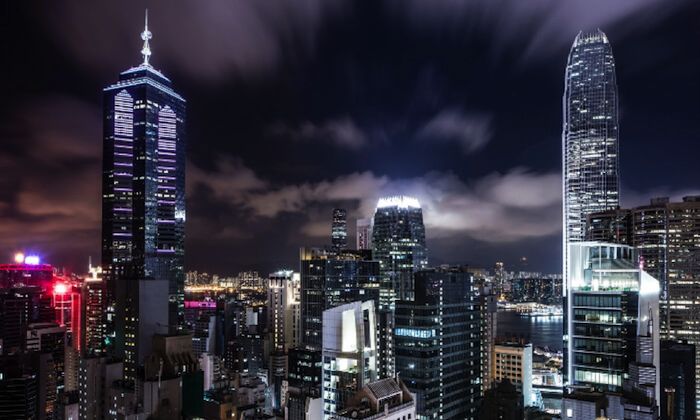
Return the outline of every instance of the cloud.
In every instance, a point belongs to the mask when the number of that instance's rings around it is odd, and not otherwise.
[[[40,100],[35,98],[27,103],[19,103],[8,122],[3,125],[2,137],[6,148],[11,151],[12,158],[0,159],[0,171],[3,175],[0,185],[0,257],[19,249],[30,249],[69,264],[75,269],[82,269],[88,255],[99,257],[101,166],[101,146],[100,111],[98,107],[65,96],[52,96]]]
[[[372,215],[379,197],[392,194],[412,194],[421,201],[428,235],[433,237],[460,235],[487,242],[510,242],[527,238],[548,236],[560,231],[560,175],[555,173],[538,174],[518,167],[504,174],[495,173],[468,184],[451,173],[433,172],[416,178],[398,179],[377,175],[369,171],[357,172],[318,182],[273,186],[269,188],[234,189],[232,193],[218,194],[215,187],[229,177],[234,184],[240,177],[239,173],[249,173],[250,169],[239,165],[232,172],[216,174],[213,178],[199,178],[191,188],[207,187],[216,197],[237,208],[245,208],[250,219],[275,218],[287,213],[307,215],[306,222],[300,226],[300,232],[307,236],[316,237],[326,236],[329,228],[324,216],[329,208],[340,203],[347,207],[352,217],[367,217]]]
[[[281,136],[288,137],[295,141],[322,142],[328,142],[342,148],[346,148],[352,150],[358,150],[364,147],[368,144],[367,138],[363,131],[357,126],[353,120],[348,117],[341,117],[343,118],[331,119],[318,124],[308,121],[304,122],[295,127],[291,127],[281,123],[277,123],[271,126],[268,132],[275,136]]]
[[[455,33],[463,37],[465,32],[486,32],[498,53],[508,46],[520,48],[524,59],[546,57],[570,45],[578,31],[599,27],[604,30],[614,27],[616,33],[621,34],[639,28],[645,28],[653,21],[659,21],[690,1],[683,0],[569,0],[565,1],[555,0],[436,0],[428,2],[420,0],[389,0],[388,5],[393,14],[402,18],[423,29]]]
[[[470,154],[481,148],[490,141],[493,135],[491,124],[491,117],[483,114],[466,114],[459,109],[450,108],[440,112],[431,119],[419,130],[417,135],[420,140],[427,141],[454,142],[459,144],[465,154]]]
[[[257,77],[276,70],[283,59],[312,55],[315,48],[318,30],[325,20],[341,14],[347,3],[343,0],[272,0],[240,1],[212,0],[204,2],[172,1],[149,4],[149,28],[153,34],[151,44],[153,65],[185,73],[200,80],[219,80],[230,76]],[[42,17],[48,22],[56,40],[70,52],[83,66],[111,73],[122,70],[125,63],[138,64],[141,60],[140,52],[142,43],[140,33],[143,29],[144,4],[138,0],[89,4],[68,3],[47,6]]]

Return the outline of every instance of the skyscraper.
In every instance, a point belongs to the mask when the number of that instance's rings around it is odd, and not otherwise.
[[[586,231],[586,218],[590,213],[613,209],[619,206],[618,102],[615,64],[610,43],[604,33],[598,29],[590,32],[579,32],[570,51],[566,68],[563,108],[562,158],[563,162],[563,263],[564,289],[566,289],[568,243],[583,241]]]
[[[399,300],[412,300],[414,295],[414,272],[427,267],[427,252],[422,210],[417,199],[404,196],[393,196],[379,199],[373,219],[371,244],[373,258],[380,262],[380,290],[378,315],[380,336],[379,347],[382,377],[392,377],[394,373],[393,331],[394,327],[394,301]]]
[[[324,413],[324,418],[328,419],[340,409],[344,407],[346,403],[356,392],[369,383],[377,380],[377,364],[376,327],[375,314],[376,304],[371,301],[356,301],[325,310],[322,315],[323,325],[322,363],[323,369],[322,382]]]
[[[427,252],[422,211],[417,199],[404,196],[396,196],[379,199],[375,213],[372,234],[372,242],[373,258],[380,262],[380,270],[382,278],[382,299],[381,306],[391,306],[394,299],[409,300],[413,298],[413,272],[427,267]]]
[[[659,335],[658,326],[659,282],[640,268],[633,248],[623,245],[595,242],[581,242],[570,245],[570,255],[568,293],[569,304],[567,310],[564,335],[567,339],[564,351],[564,384],[570,387],[584,386],[601,393],[622,393],[625,378],[631,377],[630,362],[638,360],[636,353],[639,349],[639,336],[649,336],[644,342],[656,347],[649,350],[653,356],[652,365],[658,370],[659,364]],[[658,381],[652,391],[652,399],[658,402],[660,397]],[[660,377],[657,370],[655,378]]]
[[[102,238],[102,266],[107,288],[107,323],[110,335],[114,335],[114,353],[125,359],[125,379],[134,379],[137,365],[149,354],[152,334],[181,325],[183,312],[184,290],[185,162],[185,100],[173,88],[170,80],[149,63],[151,52],[149,43],[148,16],[143,33],[142,63],[121,73],[118,82],[105,87],[103,99],[104,111]]]
[[[481,325],[479,305],[473,290],[473,275],[462,267],[419,270],[415,276],[415,300],[397,300],[396,307],[394,338],[396,361],[396,371],[411,392],[416,395],[416,407],[418,418],[476,419],[481,396],[480,329]]]
[[[332,230],[331,234],[332,238],[332,245],[335,250],[343,250],[347,248],[347,213],[345,209],[339,208],[334,208],[332,215]]]
[[[320,351],[322,346],[322,319],[323,311],[351,302],[372,300],[376,306],[379,295],[379,262],[369,259],[369,252],[349,251],[341,253],[329,252],[325,250],[316,248],[302,248],[300,252],[301,268],[301,343],[306,348]]]

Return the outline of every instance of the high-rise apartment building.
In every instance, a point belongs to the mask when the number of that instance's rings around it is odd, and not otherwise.
[[[105,289],[102,277],[102,271],[101,267],[93,267],[89,265],[89,276],[84,279],[82,294],[82,336],[74,338],[80,340],[80,348],[83,353],[97,355],[101,354],[104,348],[105,332],[105,321],[104,317],[105,303]]]
[[[375,313],[376,306],[373,301],[356,301],[331,308],[323,312],[322,379],[322,393],[324,412],[324,418],[328,419],[339,410],[345,407],[346,402],[366,385],[377,380],[377,337]]]
[[[496,384],[506,379],[510,381],[522,395],[524,407],[533,405],[532,392],[532,343],[506,342],[500,342],[494,346],[492,359],[491,374],[491,378]]]
[[[295,273],[290,270],[281,270],[269,275],[268,296],[268,305],[267,330],[270,337],[270,349],[271,353],[269,358],[268,383],[272,389],[273,397],[273,409],[281,411],[282,391],[282,386],[288,375],[288,350],[299,345],[300,315],[300,278],[299,273]]]
[[[118,81],[103,89],[104,121],[102,207],[102,269],[107,288],[107,323],[114,353],[124,359],[125,379],[134,381],[137,367],[150,352],[151,335],[168,331],[168,327],[175,330],[182,324],[184,293],[185,162],[185,100],[173,88],[170,80],[150,64],[150,33],[146,19],[146,26],[141,36],[144,42],[142,52],[144,62],[121,73]]]
[[[615,64],[610,43],[605,34],[600,29],[589,32],[580,32],[573,43],[567,61],[563,102],[562,158],[563,164],[563,262],[564,290],[567,283],[568,243],[585,240],[587,214],[614,209],[619,206],[618,100]]]
[[[340,208],[334,208],[332,214],[332,228],[331,233],[332,245],[334,249],[339,251],[347,248],[347,210]]]
[[[396,302],[394,340],[396,359],[396,372],[416,398],[416,408],[419,418],[476,419],[481,397],[480,326],[480,312],[471,273],[461,267],[420,270],[415,275],[415,300],[400,300]]]

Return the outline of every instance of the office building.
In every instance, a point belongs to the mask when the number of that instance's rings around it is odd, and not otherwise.
[[[335,250],[339,251],[347,249],[347,210],[340,208],[334,208],[332,215],[332,228],[331,232],[332,246]]]
[[[404,196],[383,198],[379,200],[374,215],[372,233],[372,244],[373,258],[379,261],[382,285],[382,302],[380,302],[380,310],[387,306],[393,306],[394,299],[409,300],[413,298],[413,273],[418,270],[426,268],[428,262],[422,211],[417,199]]]
[[[632,240],[632,223],[631,210],[616,208],[610,210],[592,213],[587,216],[585,241],[592,241],[614,243],[628,245],[633,245]]]
[[[382,198],[378,201],[372,223],[372,236],[371,245],[373,258],[380,262],[380,273],[379,320],[381,377],[394,377],[395,357],[393,347],[394,313],[394,302],[398,299],[412,300],[414,295],[414,272],[427,267],[428,262],[422,211],[419,201],[413,197],[396,196]]]
[[[338,412],[332,419],[337,420],[373,420],[416,419],[416,409],[414,400],[410,392],[402,382],[392,378],[384,378],[366,385],[347,402],[346,407]]]
[[[323,312],[322,319],[323,327],[322,364],[323,368],[322,377],[322,393],[324,412],[324,418],[328,419],[346,404],[352,396],[366,385],[377,380],[377,338],[375,312],[376,307],[374,301],[356,301],[331,308]]]
[[[564,276],[568,272],[567,264],[568,243],[585,240],[587,216],[591,213],[614,209],[619,206],[618,102],[615,64],[610,43],[605,34],[599,30],[579,33],[572,46],[567,61],[563,102],[564,121],[562,138],[563,152],[563,246]],[[568,281],[564,278],[565,288]]]
[[[678,202],[671,202],[668,197],[653,198],[649,204],[629,209],[616,210],[619,214],[627,214],[630,226],[626,237],[610,235],[607,239],[622,243],[627,243],[635,247],[645,270],[659,280],[661,286],[660,299],[660,334],[664,339],[675,340],[682,340],[695,345],[696,351],[696,379],[700,376],[698,365],[700,358],[698,331],[698,314],[700,298],[700,265],[697,256],[700,251],[700,196],[687,196]],[[597,213],[590,216],[591,220],[606,220],[606,213]],[[592,223],[591,229],[601,231],[597,223]],[[700,392],[700,387],[696,380],[696,400]]]
[[[534,402],[532,395],[532,343],[524,343],[503,341],[498,343],[494,346],[491,370],[491,378],[496,384],[506,379],[511,382],[522,396],[523,402],[523,407],[532,406]]]
[[[658,292],[658,281],[641,269],[637,263],[634,249],[625,245],[591,242],[570,243],[569,249],[570,261],[568,274],[570,279],[567,292],[569,299],[568,311],[564,334],[565,340],[565,385],[587,385],[599,392],[621,392],[623,378],[627,375],[629,362],[635,360],[635,343],[640,330],[645,328],[639,321],[651,317],[658,320],[658,296],[654,296],[654,291]],[[658,327],[653,332],[658,336]]]
[[[185,159],[185,100],[173,88],[170,80],[150,64],[151,51],[149,42],[152,36],[146,18],[146,26],[141,36],[144,42],[142,52],[144,62],[121,73],[118,81],[103,89],[104,121],[102,204],[102,267],[106,287],[108,332],[111,350],[124,360],[125,380],[135,381],[138,367],[151,352],[151,336],[182,326],[184,292]]]
[[[415,279],[416,291],[414,300],[396,301],[394,339],[396,358],[396,372],[416,398],[416,408],[419,418],[445,418],[476,419],[481,397],[480,325],[480,312],[471,274],[463,267],[429,269],[416,272]]]
[[[301,268],[300,278],[301,282],[300,312],[301,316],[301,342],[304,347],[320,351],[322,344],[322,319],[323,311],[349,302],[372,300],[376,305],[379,298],[379,262],[370,259],[369,252],[355,251],[347,251],[338,253],[318,248],[302,248],[300,252]]]
[[[696,355],[695,345],[665,340],[660,344],[660,386],[661,390],[660,415],[661,420],[696,420],[696,397],[695,393],[696,377],[688,372],[695,372]]]

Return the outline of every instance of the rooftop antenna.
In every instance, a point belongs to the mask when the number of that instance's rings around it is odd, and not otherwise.
[[[148,29],[148,9],[145,9],[145,24],[144,31],[141,33],[141,37],[144,42],[141,52],[144,58],[143,65],[150,66],[149,61],[151,54],[151,50],[149,45],[149,41],[152,37],[152,33]]]

